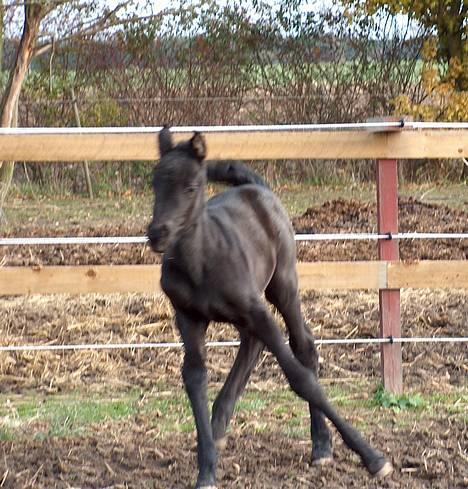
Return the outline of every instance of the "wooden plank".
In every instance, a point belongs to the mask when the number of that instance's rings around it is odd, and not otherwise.
[[[34,267],[6,267],[0,268],[0,295],[52,294],[61,293],[79,294],[94,293],[118,293],[137,292],[148,293],[160,291],[159,281],[160,275],[160,267],[156,265],[149,266],[143,265],[125,265],[121,266],[56,266]]]
[[[401,343],[390,343],[385,344],[381,344],[381,372],[383,384],[386,390],[395,394],[401,394],[403,390],[402,353]],[[400,295],[400,290],[379,290],[379,297],[380,325],[380,338],[401,337]]]
[[[376,161],[377,212],[378,234],[398,233],[398,171],[397,160],[387,160]],[[397,288],[393,290],[379,290],[380,336],[381,338],[392,337],[401,337],[400,292]],[[402,351],[400,343],[381,345],[381,366],[382,378],[385,389],[392,393],[399,394],[403,391],[402,366]],[[398,240],[378,240],[378,252],[379,260],[399,260]]]
[[[0,135],[0,159],[7,159],[7,155],[17,161],[41,161],[50,162],[57,161],[61,162],[68,161],[93,161],[146,160],[154,160],[158,158],[156,134],[53,134],[21,134],[19,135]]]
[[[206,133],[209,159],[231,158],[245,160],[314,159],[365,159],[388,158],[455,158],[468,157],[468,130],[439,130],[414,131],[410,130],[391,133],[373,133],[365,131],[318,131],[312,132],[298,131]],[[101,160],[128,161],[155,160],[159,158],[156,134],[148,133],[141,134],[133,133],[106,133],[98,134],[0,134],[0,160],[33,161],[97,161]],[[175,141],[187,139],[188,135],[174,132]]]
[[[468,157],[468,129],[450,130],[437,129],[429,130],[404,130],[399,133],[387,133],[388,143],[388,151],[384,158],[407,159],[418,159],[422,158],[433,159],[456,159]]]
[[[430,288],[461,288],[468,289],[468,261],[440,261],[402,262],[368,261],[370,262],[332,262],[298,263],[299,286],[302,290],[313,289],[317,290],[332,289],[376,289],[389,287]],[[51,294],[121,293],[134,292],[147,293],[160,292],[160,265],[118,265],[112,266],[100,265],[98,266],[56,266],[34,267],[0,267],[0,295]]]
[[[334,131],[312,132],[291,132],[287,131],[268,133],[264,132],[214,133],[205,135],[208,149],[208,158],[215,159],[230,158],[244,160],[318,159],[343,159],[374,158],[378,154],[386,152],[386,139],[384,134],[373,134],[361,131],[338,132]]]
[[[316,290],[325,289],[377,289],[386,287],[386,263],[374,261],[367,261],[363,262],[328,262],[298,263],[297,268],[299,279],[299,285],[302,290],[312,289]]]
[[[102,265],[98,266],[57,266],[35,267],[6,267],[0,268],[0,295],[44,294],[65,293],[75,294],[90,293],[115,293],[135,292],[150,293],[159,291],[160,266],[154,265],[139,265],[109,266]],[[377,289],[386,285],[386,264],[377,262],[320,262],[318,263],[298,263],[300,286],[303,289]]]
[[[412,261],[390,262],[388,265],[388,288],[443,288],[452,289],[457,288],[464,289],[468,289],[468,261],[439,260],[441,261]]]

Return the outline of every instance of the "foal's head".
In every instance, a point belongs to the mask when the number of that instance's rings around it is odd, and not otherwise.
[[[203,163],[206,153],[205,141],[200,133],[195,133],[190,140],[174,145],[169,128],[164,127],[159,135],[160,162],[155,166],[152,186],[155,196],[152,221],[148,227],[147,234],[153,250],[159,252],[164,252],[171,243],[186,230],[194,224],[204,203],[204,188],[206,181],[206,170]]]

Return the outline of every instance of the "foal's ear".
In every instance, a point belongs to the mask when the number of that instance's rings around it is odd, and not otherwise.
[[[201,133],[195,132],[189,143],[192,151],[195,157],[201,162],[206,156],[206,145],[205,140]]]
[[[160,131],[159,136],[159,145],[160,153],[161,157],[173,149],[174,146],[171,133],[170,132],[169,126],[165,125],[164,125],[163,129]]]

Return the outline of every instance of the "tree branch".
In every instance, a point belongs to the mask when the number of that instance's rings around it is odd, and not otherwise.
[[[83,23],[75,28],[75,32],[65,36],[60,39],[56,39],[55,44],[64,44],[73,40],[85,37],[91,37],[104,30],[114,27],[125,25],[135,21],[138,18],[134,17],[123,19],[116,18],[117,13],[129,4],[130,0],[126,0],[118,5],[113,9],[105,14],[105,16],[89,21],[87,26]],[[35,48],[33,55],[35,57],[42,55],[51,49],[53,43],[45,42]]]

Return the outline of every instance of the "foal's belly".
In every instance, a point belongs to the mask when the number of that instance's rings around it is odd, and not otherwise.
[[[245,315],[252,304],[252,300],[262,295],[271,278],[274,271],[274,261],[270,256],[268,260],[262,259],[253,265],[246,266],[245,262],[237,262],[230,257],[212,268],[208,265],[202,269],[197,281],[187,274],[185,270],[178,269],[173,262],[163,263],[161,282],[162,288],[171,301],[174,307],[211,321],[242,323]]]

